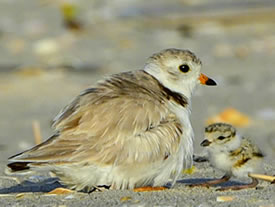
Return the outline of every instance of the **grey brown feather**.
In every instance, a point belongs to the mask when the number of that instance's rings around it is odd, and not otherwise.
[[[159,186],[167,183],[171,178],[174,184],[183,167],[192,164],[193,144],[193,132],[189,118],[190,110],[189,102],[193,89],[199,81],[201,62],[190,51],[170,49],[154,55],[148,59],[144,70],[122,73],[111,76],[105,80],[98,83],[93,87],[87,89],[74,99],[56,116],[53,122],[53,127],[56,133],[46,141],[26,151],[11,157],[8,166],[12,171],[45,169],[51,171],[60,177],[61,181],[70,187],[78,190],[99,185],[108,185],[115,189],[127,189],[147,185]],[[183,74],[177,69],[181,63],[189,64],[192,70],[187,74]]]

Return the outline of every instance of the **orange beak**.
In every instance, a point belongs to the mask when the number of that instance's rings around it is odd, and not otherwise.
[[[217,85],[215,81],[205,75],[201,73],[199,79],[200,83],[204,85],[208,85],[212,86]]]

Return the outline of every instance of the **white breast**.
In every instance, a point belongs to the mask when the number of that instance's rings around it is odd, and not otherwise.
[[[221,152],[215,152],[211,151],[209,154],[209,158],[211,165],[223,171],[227,172],[231,171],[232,164],[229,158],[228,154]]]
[[[183,162],[184,168],[189,168],[192,166],[193,146],[193,140],[194,134],[190,119],[190,115],[191,111],[188,104],[187,108],[173,102],[170,103],[171,109],[176,115],[179,119],[182,125],[183,129],[183,133],[181,138],[180,149],[181,153],[183,157],[183,160],[180,160]]]

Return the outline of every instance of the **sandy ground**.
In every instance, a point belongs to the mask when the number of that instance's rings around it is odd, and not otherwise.
[[[109,74],[142,68],[147,57],[153,53],[165,48],[173,47],[190,49],[198,55],[203,63],[202,71],[218,82],[218,87],[198,87],[192,101],[192,121],[195,133],[195,141],[194,145],[196,153],[202,152],[199,144],[203,138],[203,131],[207,120],[227,108],[232,107],[249,117],[251,123],[247,126],[238,128],[243,135],[248,136],[266,153],[265,166],[266,174],[275,175],[275,95],[275,74],[274,70],[275,60],[275,26],[269,13],[275,6],[271,1],[262,1],[265,3],[242,2],[238,4],[212,1],[181,1],[162,2],[156,7],[154,3],[147,4],[143,1],[134,1],[130,6],[122,0],[118,0],[111,4],[104,4],[97,0],[91,5],[84,1],[78,5],[81,11],[79,17],[85,24],[83,31],[71,32],[63,27],[58,4],[50,1],[31,1],[14,5],[14,1],[0,1],[0,131],[0,206],[198,206],[202,207],[213,206],[275,206],[275,186],[261,181],[258,188],[236,192],[216,192],[215,188],[207,189],[197,188],[191,189],[185,184],[198,182],[204,179],[222,176],[221,172],[213,170],[208,163],[195,164],[195,172],[190,175],[184,174],[174,188],[160,192],[135,193],[131,191],[116,191],[96,192],[91,194],[77,193],[66,195],[48,195],[48,191],[60,186],[57,181],[44,175],[26,176],[13,178],[3,174],[8,157],[34,145],[32,122],[38,120],[41,127],[41,132],[44,140],[53,133],[50,127],[51,121],[61,108],[83,89]],[[241,18],[245,11],[254,12],[255,8],[257,12],[243,19],[242,25],[235,18]],[[217,202],[217,196],[230,196],[234,199],[228,202]],[[224,185],[246,182],[234,179]],[[203,21],[202,15],[211,16],[211,20]],[[192,23],[186,23],[186,19],[191,17]]]

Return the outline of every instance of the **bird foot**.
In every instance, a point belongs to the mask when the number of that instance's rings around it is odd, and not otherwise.
[[[253,188],[256,186],[244,185],[239,185],[235,186],[230,186],[219,188],[215,191],[224,191],[233,190],[233,191],[245,189]]]
[[[60,188],[62,187],[58,188],[57,188],[49,192],[48,193],[48,194],[57,195],[62,195],[71,193],[75,192],[75,191],[65,188]]]
[[[237,186],[227,186],[229,187],[224,187],[216,189],[216,191],[222,191],[235,190],[240,190],[245,188],[241,188]]]
[[[145,192],[154,191],[158,191],[167,190],[168,188],[160,186],[154,187],[148,186],[144,186],[146,187],[142,187],[136,188],[132,191],[137,192]]]

